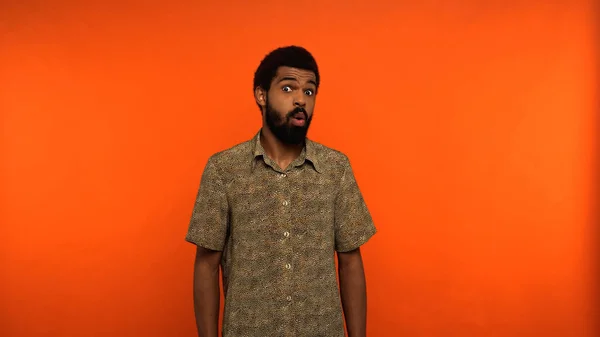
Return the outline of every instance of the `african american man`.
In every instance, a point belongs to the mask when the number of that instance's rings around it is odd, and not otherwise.
[[[222,336],[227,337],[268,337],[272,336],[321,337],[344,337],[344,317],[349,337],[366,337],[366,282],[360,248],[376,233],[372,218],[359,189],[348,156],[307,138],[307,134],[313,115],[320,82],[319,70],[312,54],[302,47],[288,46],[273,50],[260,63],[254,75],[254,98],[262,114],[262,127],[251,139],[214,154],[207,160],[199,186],[186,239],[197,246],[194,269],[194,302],[196,323],[200,337],[216,337],[218,333],[220,298],[219,270],[222,274],[224,302]],[[338,270],[334,267],[337,253]]]

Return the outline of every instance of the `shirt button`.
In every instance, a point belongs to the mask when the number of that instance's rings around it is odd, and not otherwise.
[[[289,232],[285,232],[284,235],[286,238],[290,236],[290,233]]]
[[[286,267],[285,265],[286,269],[291,269],[291,265],[288,263],[287,265],[286,263]]]
[[[286,298],[289,302],[290,300],[291,302],[292,298],[291,296],[287,296]]]
[[[288,206],[289,202],[288,201],[284,201],[283,204],[284,206]]]
[[[282,173],[280,176],[283,178],[284,177],[286,177],[286,174]]]

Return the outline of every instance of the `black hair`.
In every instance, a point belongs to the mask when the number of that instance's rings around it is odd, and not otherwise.
[[[309,51],[302,47],[293,45],[291,46],[281,47],[274,50],[264,57],[255,72],[254,77],[254,85],[253,90],[260,87],[267,91],[270,89],[271,82],[276,75],[278,68],[283,66],[301,69],[311,71],[315,74],[317,91],[320,83],[320,79],[318,67],[316,61]]]

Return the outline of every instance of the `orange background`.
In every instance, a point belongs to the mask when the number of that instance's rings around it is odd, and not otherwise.
[[[260,128],[260,116],[252,97],[252,75],[263,54],[281,45],[300,44],[311,50],[320,64],[323,81],[309,137],[347,153],[380,232],[363,248],[368,284],[368,336],[438,336],[585,337],[593,335],[593,179],[597,60],[592,1],[457,1],[371,2],[363,1],[245,2],[153,1],[106,4],[100,1],[4,1],[0,5],[0,109],[2,116],[0,335],[10,337],[33,336],[195,336],[191,280],[195,247],[183,241],[201,173],[208,155],[249,138]]]

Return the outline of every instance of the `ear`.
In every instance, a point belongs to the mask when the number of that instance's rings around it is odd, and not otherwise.
[[[266,92],[262,87],[258,86],[257,86],[254,93],[256,102],[259,106],[264,107],[266,106]]]

